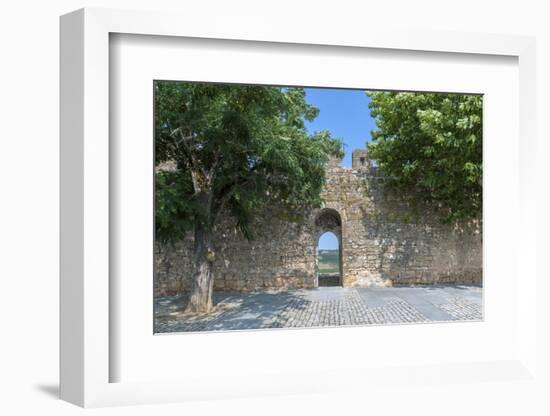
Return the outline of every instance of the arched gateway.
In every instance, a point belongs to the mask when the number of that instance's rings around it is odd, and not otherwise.
[[[316,214],[314,222],[314,240],[316,244],[316,249],[315,251],[316,257],[315,286],[343,286],[343,279],[342,254],[343,250],[342,243],[342,220],[340,215],[335,209],[329,208],[323,208]],[[329,232],[333,233],[338,241],[338,256],[337,260],[338,266],[338,274],[331,271],[327,273],[323,273],[323,270],[319,268],[319,254],[318,250],[320,237]]]

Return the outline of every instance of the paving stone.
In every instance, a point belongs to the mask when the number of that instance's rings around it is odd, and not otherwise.
[[[155,305],[155,333],[242,330],[277,328],[300,328],[351,325],[377,325],[482,319],[481,292],[480,288],[467,286],[459,288],[446,287],[416,286],[412,287],[358,289],[352,288],[330,287],[289,291],[269,291],[245,293],[229,292],[216,293],[215,298],[216,308],[212,313],[205,315],[189,316],[180,314],[186,302],[186,296],[161,297],[157,299]]]

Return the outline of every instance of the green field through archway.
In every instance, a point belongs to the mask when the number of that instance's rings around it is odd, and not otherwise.
[[[340,254],[339,241],[335,234],[331,232],[326,232],[320,237],[317,249],[318,262],[317,262],[319,281],[319,286],[340,286]]]

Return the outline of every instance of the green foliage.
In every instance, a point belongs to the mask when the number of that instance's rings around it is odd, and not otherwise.
[[[339,249],[322,249],[324,250],[319,250],[318,255],[318,269],[320,273],[339,273]]]
[[[307,206],[318,206],[321,202],[320,192],[324,183],[324,166],[330,154],[341,154],[342,144],[325,131],[308,136],[305,127],[305,120],[314,120],[319,110],[306,103],[304,89],[260,86],[193,83],[164,81],[155,81],[155,162],[158,167],[156,177],[156,236],[161,241],[179,240],[186,231],[198,226],[212,231],[218,222],[220,213],[226,213],[235,219],[238,228],[248,239],[253,237],[251,224],[255,215],[266,206],[283,208],[288,211],[299,210]],[[162,168],[164,162],[176,163],[172,172]]]
[[[369,154],[387,178],[386,184],[394,191],[403,197],[428,203],[440,209],[444,220],[449,221],[464,219],[481,218],[482,202],[482,97],[477,95],[432,93],[388,92],[366,92],[371,99],[369,106],[378,129],[371,132],[373,140],[369,145]]]
[[[160,241],[166,242],[176,240],[192,227],[191,218],[201,215],[201,211],[197,211],[197,204],[190,203],[189,200],[193,194],[191,179],[186,175],[181,175],[176,172],[164,171],[156,172],[155,195],[156,238]]]

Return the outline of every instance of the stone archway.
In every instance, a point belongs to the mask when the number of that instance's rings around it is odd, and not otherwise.
[[[338,241],[339,257],[338,255],[339,269],[339,277],[338,286],[343,286],[343,272],[342,261],[343,257],[342,234],[342,222],[340,214],[335,209],[329,208],[322,208],[316,215],[314,221],[315,260],[315,287],[319,286],[318,256],[317,251],[318,246],[321,236],[327,232],[332,232],[336,237]]]

